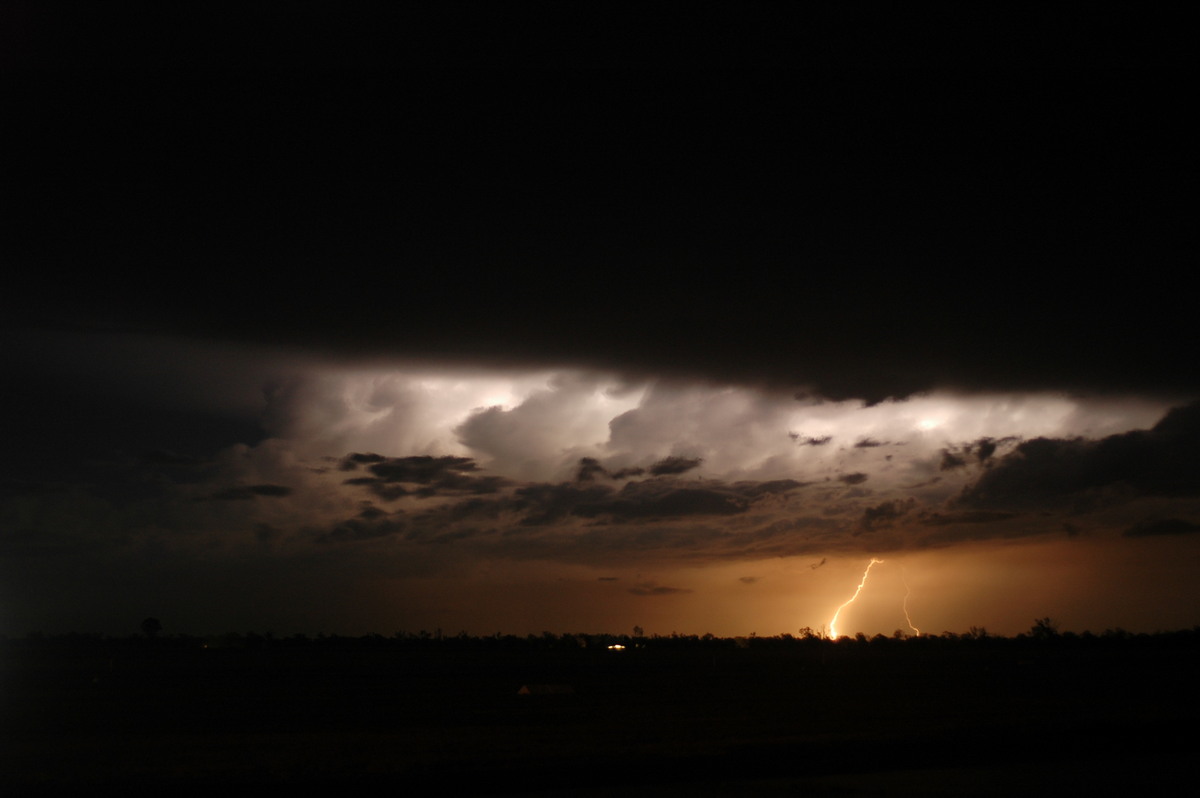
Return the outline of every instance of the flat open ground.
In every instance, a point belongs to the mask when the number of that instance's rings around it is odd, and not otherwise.
[[[658,643],[624,651],[427,641],[420,645],[317,644],[217,650],[169,644],[98,641],[72,645],[10,641],[3,647],[1,783],[6,795],[158,786],[199,792],[223,784],[254,784],[261,792],[315,785],[361,788],[435,788],[460,794],[641,795],[930,795],[1047,794],[1146,787],[1185,777],[1195,749],[1198,648],[1194,635],[1122,641],[817,643],[756,641],[750,646]],[[567,694],[517,695],[526,684],[568,685]]]

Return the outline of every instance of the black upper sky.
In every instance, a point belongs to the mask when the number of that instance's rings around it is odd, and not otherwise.
[[[133,14],[69,6],[18,8],[25,33],[6,57],[5,261],[18,281],[2,300],[7,329],[115,330],[311,347],[342,354],[568,363],[806,385],[829,396],[880,399],[935,387],[1193,391],[1193,303],[1179,287],[1190,160],[1177,59],[1114,19],[1081,31],[1058,17],[1007,19],[1000,29],[1025,32],[1006,51],[993,27],[958,18],[931,19],[888,34],[886,20],[781,21],[759,7],[703,15],[709,35],[736,21],[770,33],[760,49],[745,41],[714,62],[674,41],[672,24],[652,14],[630,21],[640,43],[624,61],[598,42],[609,28],[503,41],[515,24],[476,4],[455,5],[450,15],[373,13],[355,21],[316,3],[297,12]],[[558,55],[546,62],[517,55],[531,38]]]

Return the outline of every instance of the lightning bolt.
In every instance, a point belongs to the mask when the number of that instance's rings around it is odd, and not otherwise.
[[[836,624],[841,611],[856,600],[865,584],[871,569],[876,564],[881,564],[883,560],[872,558],[863,574],[862,579],[859,584],[852,597],[838,608],[829,624],[830,632],[830,638],[835,640],[839,637]]]
[[[906,591],[903,606],[904,613],[909,626],[916,634],[919,637],[921,633],[919,629],[912,623],[908,608],[908,601],[911,594],[911,589],[907,581],[903,568],[901,568],[901,575]]]

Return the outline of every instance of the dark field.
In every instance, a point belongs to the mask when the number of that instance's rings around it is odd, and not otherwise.
[[[198,641],[69,639],[6,641],[1,646],[3,727],[0,784],[4,795],[158,788],[201,792],[225,784],[254,784],[259,794],[313,787],[481,793],[759,795],[1140,793],[1188,777],[1196,746],[1198,634],[1184,633],[1151,637],[841,641],[753,639],[746,648],[727,640],[649,639],[643,647],[614,652],[595,642],[582,648],[575,639],[419,640],[326,638],[306,641],[238,640],[238,647],[202,649]],[[517,695],[522,685],[569,685],[566,694]]]

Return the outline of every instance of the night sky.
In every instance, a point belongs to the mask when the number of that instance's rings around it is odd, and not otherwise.
[[[642,18],[635,51],[614,51],[584,24],[546,44],[479,4],[459,4],[448,18],[389,11],[350,20],[317,3],[288,16],[269,10],[138,14],[67,5],[13,4],[1,47],[5,114],[2,223],[0,537],[0,633],[135,632],[144,616],[160,617],[165,632],[601,631],[738,635],[820,630],[880,558],[839,632],[1023,631],[1045,615],[1070,630],[1175,630],[1200,624],[1200,415],[1195,293],[1184,285],[1194,150],[1176,58],[1116,22],[1088,48],[1068,21],[1038,18],[1010,50],[1001,34],[974,37],[947,22],[896,46],[884,23],[833,30],[783,24],[752,3],[740,14],[766,32],[766,46],[718,50],[722,25],[710,22],[689,48],[670,24]]]

